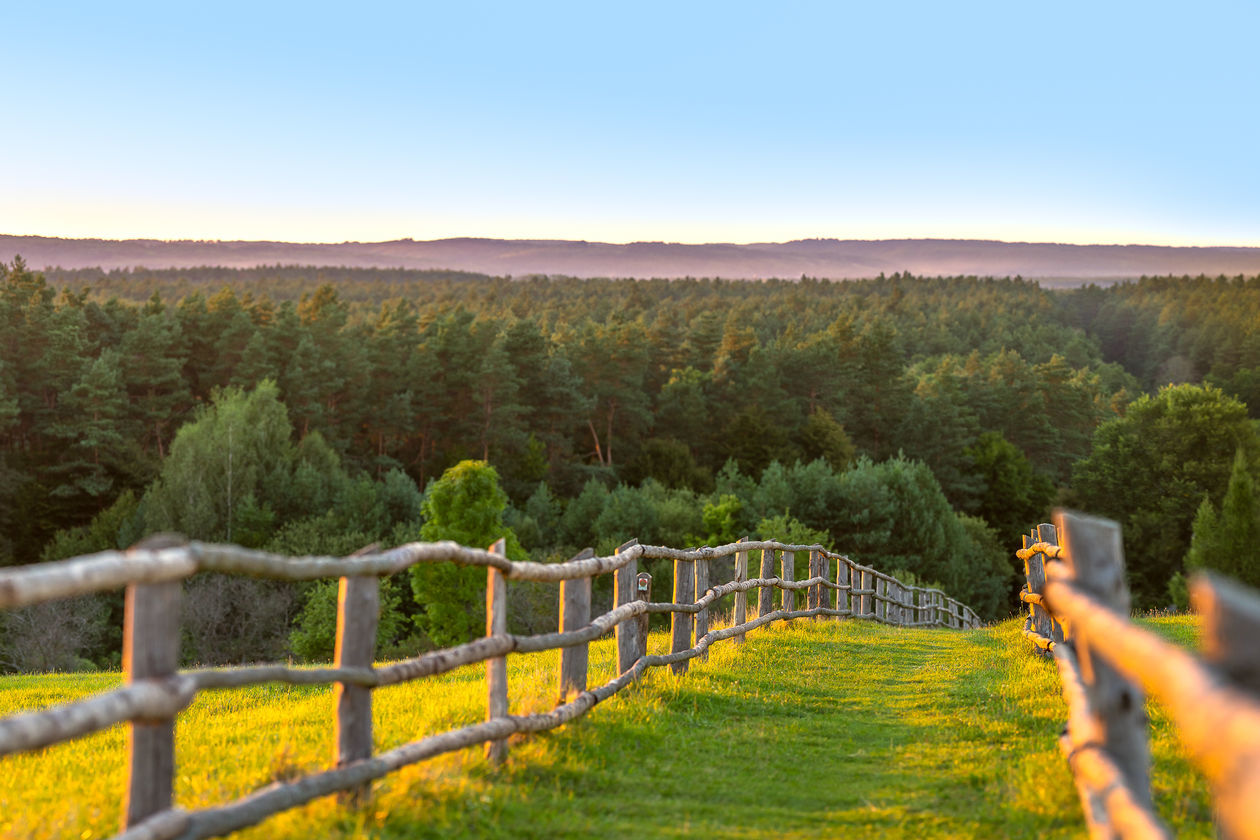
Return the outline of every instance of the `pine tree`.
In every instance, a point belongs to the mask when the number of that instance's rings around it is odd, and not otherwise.
[[[1185,561],[1187,570],[1204,568],[1219,572],[1253,586],[1260,585],[1260,508],[1256,497],[1253,479],[1247,467],[1247,458],[1240,449],[1234,460],[1227,490],[1218,515],[1210,500],[1205,497],[1195,517],[1191,545]]]

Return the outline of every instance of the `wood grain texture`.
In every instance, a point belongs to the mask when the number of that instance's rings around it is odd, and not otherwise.
[[[693,561],[685,560],[674,560],[674,603],[691,605],[695,599],[695,582]],[[671,654],[687,650],[692,646],[693,615],[689,612],[673,612],[671,618]],[[684,675],[688,667],[686,658],[671,663],[671,668],[676,675]]]
[[[760,578],[765,580],[774,576],[774,549],[761,549]],[[761,588],[758,594],[758,616],[768,614],[773,611],[773,590],[765,588]]]
[[[795,551],[782,551],[780,559],[780,578],[786,582],[794,582]],[[782,608],[789,613],[795,610],[795,590],[786,587],[781,589],[782,595]]]
[[[558,630],[562,633],[579,630],[590,623],[591,601],[591,578],[578,578],[561,581],[559,601],[560,610]],[[589,643],[561,648],[559,683],[559,697],[563,703],[575,694],[586,690],[589,658]],[[587,548],[571,559],[579,560],[594,556],[594,549]]]
[[[123,668],[126,682],[130,685],[151,680],[169,678],[177,672],[179,662],[180,620],[182,584],[179,580],[157,583],[133,584],[127,587],[124,610]],[[175,767],[174,714],[135,720],[129,728],[127,753],[128,781],[122,812],[122,829],[126,829],[171,808]],[[156,535],[145,540],[134,548],[139,551],[158,551],[176,549],[183,544],[183,538],[172,535]]]
[[[490,566],[487,573],[486,616],[486,637],[507,635],[507,593],[506,578],[502,570]],[[487,722],[505,718],[509,712],[509,706],[506,656],[500,656],[486,660]],[[507,759],[508,744],[505,738],[490,741],[486,746],[486,757],[492,765],[500,765]],[[506,555],[506,541],[500,538],[489,550],[496,555]]]
[[[379,592],[380,578],[359,576],[342,578],[339,583],[335,654],[335,665],[339,668],[371,668],[375,658],[375,647],[380,604]],[[370,688],[346,682],[338,682],[334,689],[335,719],[334,742],[335,746],[334,761],[337,766],[344,766],[371,756],[372,749],[372,701]],[[357,802],[367,798],[367,788],[356,788],[344,793],[346,800]]]
[[[1087,699],[1094,716],[1095,735],[1105,753],[1116,763],[1140,803],[1150,806],[1150,760],[1143,695],[1140,689],[1117,670],[1104,652],[1113,640],[1090,632],[1088,627],[1078,628],[1073,624],[1073,640]],[[1104,609],[1127,619],[1131,602],[1125,579],[1123,551],[1119,526],[1112,521],[1059,511],[1055,515],[1057,530],[1065,548],[1064,567],[1081,590],[1094,596]]]
[[[637,539],[631,539],[616,549],[616,556],[628,556],[634,554],[636,557],[629,560],[616,571],[614,583],[614,607],[620,607],[638,599],[636,588],[638,569],[636,551],[641,552]],[[639,656],[642,645],[639,635],[639,626],[637,622],[622,622],[617,625],[616,633],[617,649],[617,673],[624,673],[630,669]]]
[[[710,562],[709,558],[702,558],[694,561],[694,570],[693,597],[699,597],[704,596],[709,592]],[[709,605],[712,599],[703,599],[704,603],[695,614],[694,623],[694,633],[697,638],[702,637],[709,631]],[[708,659],[707,648],[699,657],[702,661]]]
[[[743,624],[747,619],[747,591],[741,590],[736,592],[734,602],[733,623],[737,626]],[[748,580],[748,551],[738,551],[735,556],[733,583],[741,583]],[[734,637],[735,644],[742,644],[745,640],[745,635],[741,633]],[[742,536],[738,542],[744,542],[748,539]]]

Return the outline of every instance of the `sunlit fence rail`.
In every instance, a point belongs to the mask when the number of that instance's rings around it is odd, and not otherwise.
[[[589,549],[564,563],[511,562],[501,542],[484,551],[449,542],[408,544],[388,551],[345,557],[288,557],[158,535],[129,550],[0,571],[0,610],[125,587],[124,686],[75,702],[0,719],[0,756],[41,748],[129,722],[128,784],[124,799],[121,838],[208,838],[253,825],[279,812],[334,793],[353,799],[366,795],[368,783],[406,765],[484,742],[490,762],[503,762],[511,734],[549,730],[577,718],[638,679],[649,668],[668,665],[680,675],[717,640],[742,641],[747,632],[779,620],[854,617],[900,626],[969,628],[980,625],[974,611],[939,590],[912,586],[821,547],[745,540],[722,546],[684,550],[627,543],[610,556],[598,557]],[[173,808],[174,718],[203,690],[271,683],[335,685],[334,768],[290,782],[278,783],[230,803],[193,812]],[[180,671],[178,646],[182,580],[200,572],[236,573],[289,581],[340,578],[334,667],[305,669],[275,665]],[[380,667],[374,666],[380,578],[431,561],[487,568],[486,635],[471,642]],[[486,662],[487,719],[482,723],[429,736],[373,756],[371,689],[432,676],[478,662]],[[547,714],[509,715],[505,656],[510,653],[560,649],[559,704]],[[532,636],[507,633],[507,582],[514,580],[559,583],[559,631]],[[587,645],[611,631],[617,636],[617,676],[599,687],[587,688]],[[651,601],[652,576],[638,573],[639,560],[673,560],[672,601]],[[648,616],[655,613],[671,614],[671,651],[666,654],[647,654]],[[614,573],[614,608],[591,619],[592,577]],[[732,626],[711,630],[709,616],[719,599],[734,595]],[[728,559],[734,562],[730,582],[711,586],[712,563]],[[796,579],[796,558],[808,557],[807,576]],[[759,577],[749,578],[749,559],[760,556]],[[748,592],[756,590],[755,617],[749,618]],[[804,609],[797,609],[797,592],[805,594]]]
[[[1017,556],[1025,561],[1028,582],[1021,599],[1030,606],[1023,633],[1042,651],[1055,657],[1069,714],[1060,743],[1072,770],[1092,838],[1160,838],[1170,836],[1153,811],[1144,691],[1164,706],[1187,752],[1211,784],[1221,837],[1260,840],[1260,594],[1216,576],[1200,575],[1191,580],[1191,599],[1201,618],[1202,660],[1131,623],[1120,529],[1115,522],[1057,510],[1054,525],[1041,525]]]

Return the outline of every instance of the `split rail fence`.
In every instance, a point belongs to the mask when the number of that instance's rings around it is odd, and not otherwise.
[[[831,616],[860,618],[898,626],[969,628],[981,624],[972,609],[937,590],[911,586],[821,547],[745,540],[723,546],[684,550],[627,543],[610,556],[596,557],[590,549],[561,564],[508,561],[501,541],[485,551],[448,542],[412,543],[384,552],[346,557],[288,557],[158,535],[131,549],[0,571],[0,610],[126,587],[124,645],[125,686],[82,700],[0,719],[0,756],[41,748],[129,722],[129,776],[119,837],[129,840],[187,840],[217,836],[259,823],[269,816],[333,793],[352,801],[367,795],[369,782],[407,765],[484,742],[490,762],[503,762],[513,733],[546,731],[573,720],[638,679],[648,668],[667,665],[680,675],[715,642],[730,639],[740,644],[747,632],[776,621]],[[203,690],[270,683],[334,684],[334,768],[290,782],[278,783],[230,803],[190,812],[173,807],[174,719]],[[270,665],[178,671],[182,580],[207,570],[291,581],[340,577],[334,668],[299,669]],[[486,637],[381,667],[373,667],[380,579],[420,563],[444,561],[487,568]],[[487,721],[429,736],[373,756],[371,689],[432,676],[484,660],[486,664]],[[547,714],[509,715],[506,654],[560,649],[559,704]],[[559,631],[523,637],[507,633],[507,583],[510,579],[560,583]],[[618,676],[595,689],[587,686],[588,644],[615,630]],[[651,575],[637,573],[639,560],[673,560],[672,602],[651,601]],[[651,655],[647,652],[648,615],[671,614],[671,653]],[[591,619],[592,577],[615,573],[614,608]],[[711,630],[710,613],[717,599],[734,594],[733,626]],[[709,584],[713,560],[733,559],[733,580],[720,585]],[[800,553],[808,556],[808,577],[797,581],[794,562]],[[748,591],[757,590],[757,617],[749,620]],[[749,578],[749,558],[760,553],[759,577]],[[805,609],[796,609],[796,592],[805,591]],[[776,610],[773,590],[783,593]]]
[[[1260,594],[1221,577],[1205,574],[1191,579],[1192,604],[1201,617],[1202,659],[1131,623],[1120,528],[1115,522],[1059,510],[1052,524],[1041,524],[1016,555],[1025,561],[1027,584],[1021,596],[1030,609],[1023,634],[1057,663],[1069,715],[1060,745],[1070,763],[1091,838],[1167,838],[1170,833],[1153,812],[1150,779],[1150,759],[1144,691],[1164,706],[1189,756],[1211,784],[1220,836],[1233,840],[1260,840]]]

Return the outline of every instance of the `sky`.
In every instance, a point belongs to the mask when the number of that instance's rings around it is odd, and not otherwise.
[[[1260,64],[1254,57],[1260,2],[1003,2],[517,3],[72,3],[0,1],[0,114],[0,233],[102,238],[251,239],[323,242],[474,237],[696,242],[751,242],[802,239],[970,238],[1033,241],[1260,246]]]

